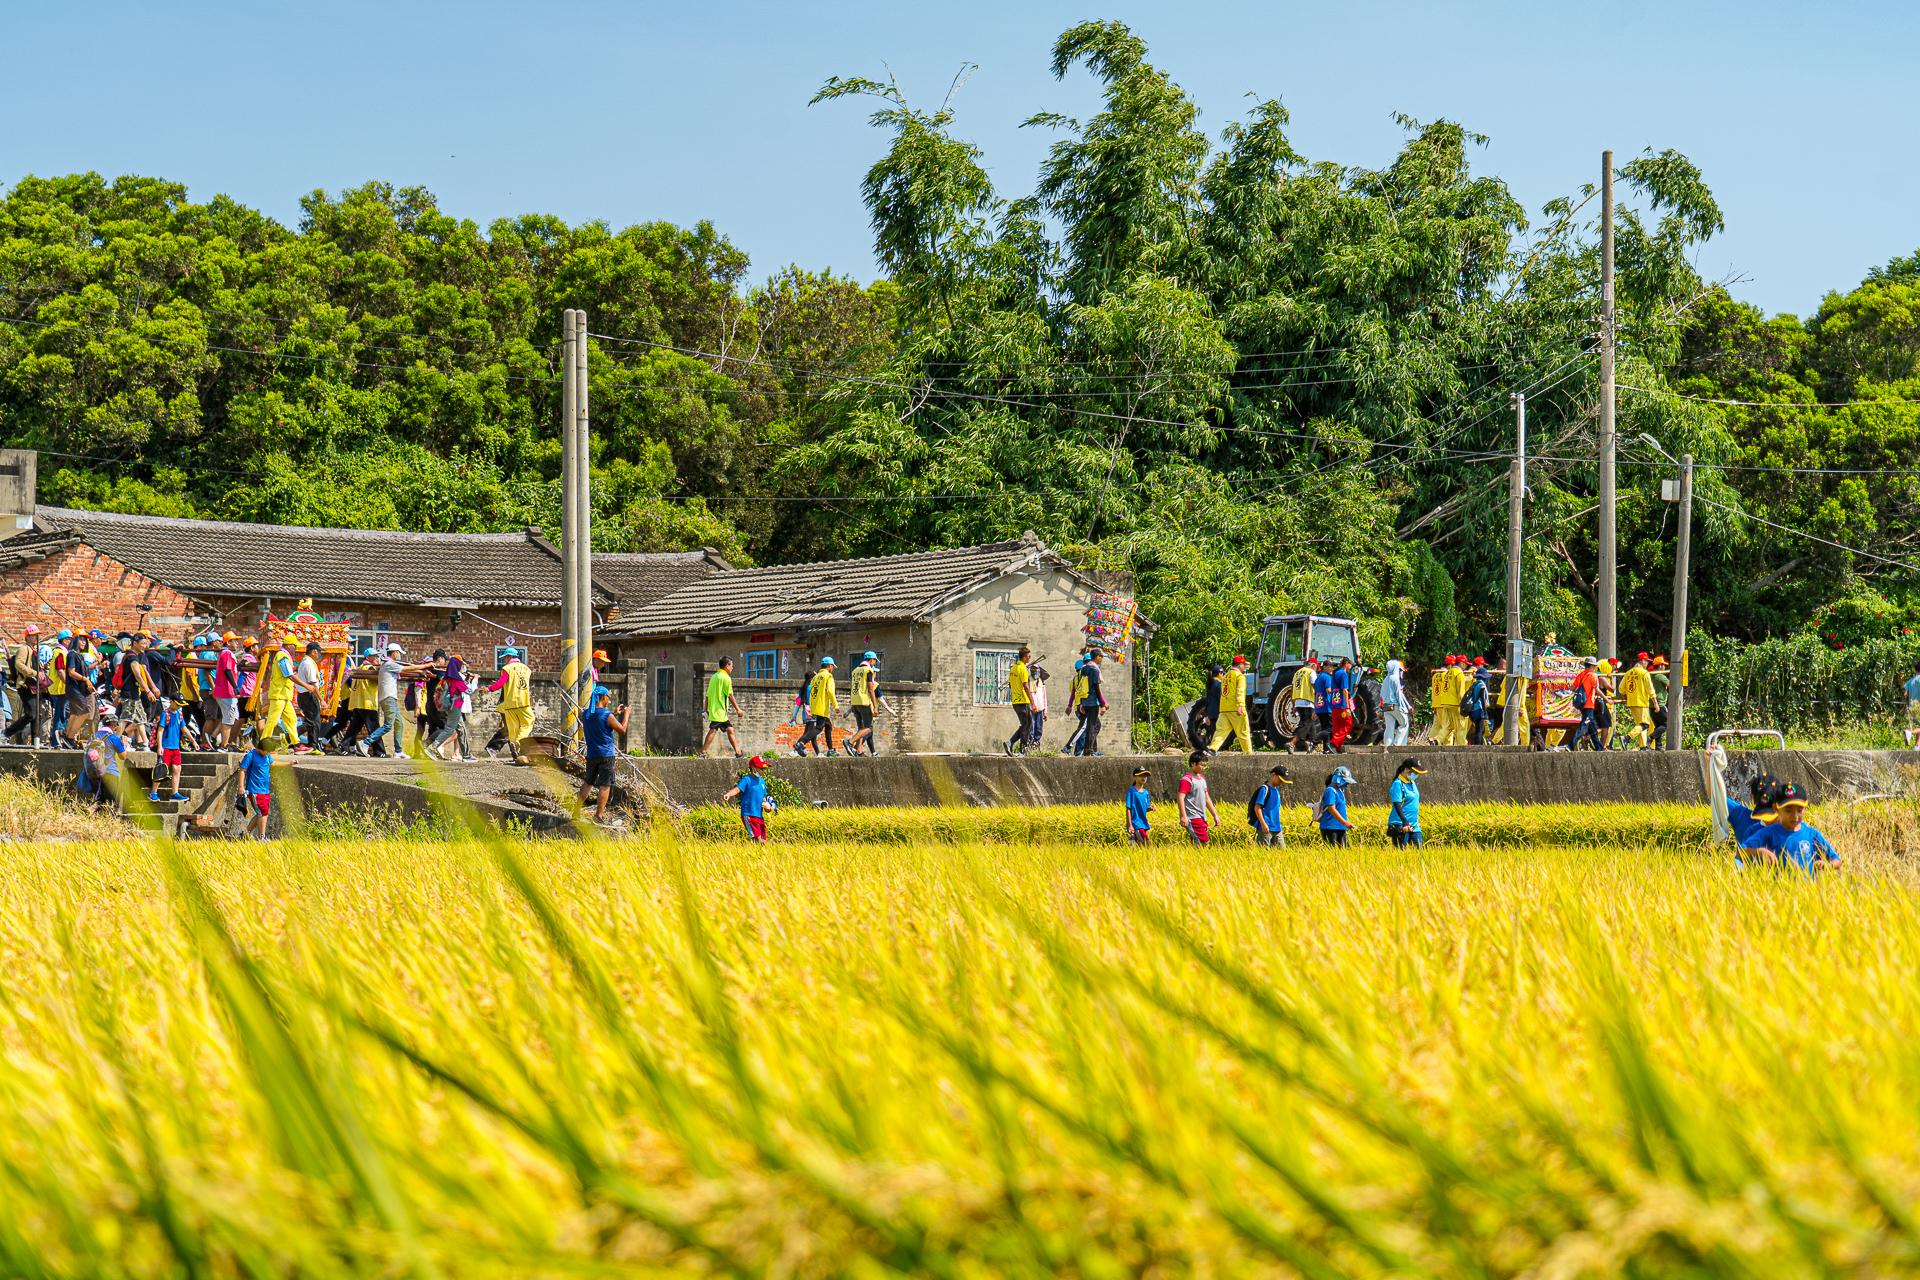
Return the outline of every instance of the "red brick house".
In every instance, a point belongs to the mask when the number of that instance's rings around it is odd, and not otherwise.
[[[254,633],[269,612],[283,616],[305,601],[326,618],[350,623],[357,646],[371,646],[389,636],[417,654],[441,647],[460,653],[481,670],[494,669],[496,649],[511,642],[527,649],[536,672],[559,668],[559,604],[562,571],[558,550],[536,529],[487,535],[326,529],[128,515],[34,506],[29,530],[0,541],[0,635],[15,639],[30,621],[48,633],[63,627],[151,631],[168,640],[214,629]],[[648,602],[728,565],[716,552],[594,556],[596,611],[604,624],[617,616],[619,608]]]

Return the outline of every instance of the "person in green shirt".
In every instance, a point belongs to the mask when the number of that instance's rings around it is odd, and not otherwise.
[[[733,662],[731,656],[722,656],[717,669],[709,678],[706,687],[706,713],[708,728],[701,750],[702,757],[707,754],[716,734],[724,732],[735,757],[743,754],[731,723],[733,714],[742,710],[733,693],[731,674]]]

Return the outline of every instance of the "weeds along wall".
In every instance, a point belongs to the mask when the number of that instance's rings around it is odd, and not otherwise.
[[[1691,640],[1692,679],[1688,697],[1688,739],[1691,744],[1718,728],[1774,728],[1790,735],[1817,736],[1877,725],[1890,727],[1899,724],[1905,713],[1904,682],[1911,677],[1920,658],[1920,637],[1869,640],[1850,644],[1811,633],[1753,643],[1715,639],[1697,633]]]

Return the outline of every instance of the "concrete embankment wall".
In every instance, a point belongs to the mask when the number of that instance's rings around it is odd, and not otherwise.
[[[809,800],[835,806],[1117,803],[1140,764],[1152,770],[1151,788],[1157,796],[1169,797],[1186,766],[1183,756],[1019,759],[989,756],[883,756],[875,758],[781,758],[772,762],[771,773],[796,785]],[[1574,804],[1625,801],[1705,802],[1704,757],[1695,752],[1547,753],[1482,749],[1423,749],[1417,753],[1430,772],[1421,780],[1423,795],[1435,802],[1510,802],[1536,804]],[[1736,784],[1763,769],[1803,785],[1817,801],[1900,791],[1920,775],[1920,751],[1740,751],[1733,755],[1729,775]],[[1396,766],[1408,753],[1350,754],[1341,757],[1227,754],[1214,759],[1208,772],[1217,803],[1243,803],[1277,762],[1289,768],[1297,785],[1289,797],[1308,804],[1317,798],[1334,766],[1344,764],[1357,776],[1352,798],[1363,803],[1382,803]],[[657,758],[636,761],[640,773],[665,800],[683,807],[719,800],[743,768],[741,760]]]

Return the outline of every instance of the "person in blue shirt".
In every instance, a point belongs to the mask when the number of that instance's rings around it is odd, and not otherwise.
[[[246,831],[262,842],[266,839],[272,796],[271,772],[273,761],[271,753],[262,749],[257,741],[241,759],[242,790],[250,811]]]
[[[1333,771],[1317,810],[1318,822],[1322,840],[1329,845],[1347,846],[1352,825],[1348,816],[1347,790],[1355,780],[1350,770],[1343,765]]]
[[[1751,805],[1744,805],[1728,796],[1726,804],[1728,826],[1736,845],[1735,866],[1744,865],[1743,852],[1760,849],[1765,845],[1768,831],[1777,818],[1777,799],[1784,784],[1770,773],[1762,773],[1753,780],[1749,789]]]
[[[1330,660],[1325,660],[1314,680],[1314,712],[1318,728],[1317,735],[1321,752],[1327,754],[1333,753],[1333,727],[1336,681],[1333,673],[1334,665]]]
[[[120,759],[128,747],[119,732],[121,722],[116,713],[108,712],[103,714],[101,726],[84,745],[82,766],[75,786],[98,804],[118,805],[120,798],[121,768]]]
[[[584,807],[593,799],[596,805],[594,817],[596,822],[605,822],[608,806],[615,783],[615,763],[618,753],[617,735],[627,731],[630,720],[630,709],[622,703],[617,709],[612,706],[612,692],[603,686],[595,689],[591,707],[582,718],[586,754],[584,782],[577,795],[578,803]]]
[[[186,725],[183,709],[169,698],[163,697],[160,701],[160,721],[158,727],[161,768],[171,769],[171,786],[168,801],[182,802],[189,799],[180,787],[183,763],[182,736]],[[146,796],[150,801],[159,802],[162,798],[159,792],[160,769],[155,769],[153,787]]]
[[[725,794],[723,801],[737,800],[744,828],[750,839],[763,844],[767,841],[766,814],[778,811],[778,804],[768,796],[768,787],[764,775],[768,763],[763,757],[756,755],[749,762],[749,772],[741,776],[734,787]]]
[[[1270,771],[1268,782],[1256,790],[1249,807],[1254,828],[1256,845],[1268,847],[1286,847],[1282,822],[1282,787],[1294,785],[1290,772],[1283,766],[1275,765]]]
[[[1417,778],[1427,772],[1418,758],[1408,758],[1401,763],[1389,788],[1390,809],[1387,822],[1387,834],[1396,848],[1419,847],[1424,843],[1419,814],[1420,792]]]
[[[1128,823],[1127,832],[1129,843],[1144,845],[1150,844],[1150,823],[1148,815],[1155,807],[1148,788],[1151,773],[1144,766],[1134,769],[1132,785],[1126,793],[1125,804]]]
[[[1909,747],[1920,747],[1920,660],[1916,660],[1913,675],[1905,683],[1903,687],[1907,699],[1905,739]]]
[[[1823,869],[1837,869],[1841,864],[1840,856],[1822,833],[1803,820],[1807,804],[1804,792],[1795,784],[1787,783],[1779,787],[1777,803],[1778,818],[1767,830],[1761,848],[1772,854],[1782,868],[1794,867],[1810,876]]]

